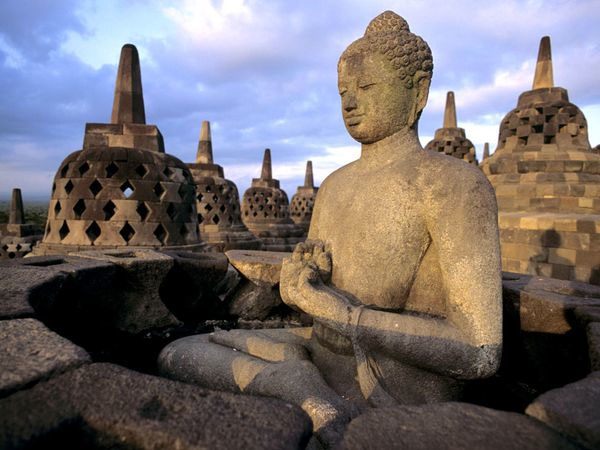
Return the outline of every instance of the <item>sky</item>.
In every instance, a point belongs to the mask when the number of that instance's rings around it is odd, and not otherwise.
[[[345,131],[337,88],[337,61],[343,50],[363,33],[370,20],[385,10],[393,10],[408,21],[411,31],[427,41],[433,53],[434,71],[428,103],[418,124],[421,143],[425,145],[442,124],[446,91],[455,90],[458,122],[481,155],[485,141],[495,150],[501,118],[516,105],[518,94],[531,88],[539,41],[542,36],[551,35],[555,85],[568,88],[570,98],[587,116],[591,146],[600,145],[600,0],[549,1],[504,0],[500,2],[430,0],[300,0],[161,0],[7,0],[0,3],[0,156],[0,198],[8,197],[13,186],[22,188],[24,199],[48,199],[54,173],[68,153],[81,148],[85,122],[109,122],[120,49],[124,43],[135,43],[140,54],[147,124],[156,124],[164,135],[166,151],[186,162],[194,162],[202,119],[211,121],[214,158],[242,193],[259,174],[264,148],[272,150],[273,173],[290,197],[303,182],[305,162],[312,159],[316,185],[334,170],[359,157],[360,147]]]

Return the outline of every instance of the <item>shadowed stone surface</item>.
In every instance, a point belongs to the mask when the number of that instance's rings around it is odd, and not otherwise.
[[[243,223],[241,218],[239,194],[236,185],[231,181],[224,178],[223,168],[213,162],[213,151],[209,121],[203,121],[197,153],[196,163],[187,164],[197,184],[196,198],[197,202],[197,215],[200,236],[202,240],[211,244],[220,251],[226,251],[232,249],[260,249],[262,242],[250,232]]]
[[[588,448],[600,448],[600,372],[594,372],[584,379],[545,393],[540,396],[527,408],[526,413],[576,441]]]
[[[425,150],[435,151],[461,159],[471,164],[478,165],[474,146],[470,140],[466,138],[465,129],[457,127],[456,110],[454,96],[454,92],[450,91],[447,94],[446,107],[445,107],[443,128],[439,129],[435,131],[434,139],[425,146]]]
[[[546,36],[541,40],[533,89],[522,93],[519,97],[516,108],[508,113],[501,122],[497,149],[482,165],[482,169],[494,187],[498,201],[503,270],[542,276],[600,284],[600,156],[590,148],[586,119],[580,109],[569,101],[567,90],[553,85],[550,39]]]
[[[12,414],[0,414],[0,448],[99,448],[127,448],[146,449],[169,448],[185,449],[212,448],[216,449],[247,448],[276,449],[303,448],[311,434],[310,421],[298,407],[278,400],[236,395],[209,391],[193,386],[135,372],[109,364],[94,364],[75,370],[0,401],[0,411],[10,411]]]
[[[24,224],[25,215],[24,214],[21,190],[15,187],[12,192],[11,206],[9,212],[9,224]]]
[[[241,216],[244,223],[252,233],[262,241],[263,249],[269,251],[291,251],[296,243],[301,242],[305,238],[303,229],[294,223],[290,217],[288,196],[279,186],[279,180],[272,178],[271,156],[270,149],[265,149],[260,178],[252,180],[251,187],[247,189],[243,196]]]
[[[446,449],[451,450],[496,449],[532,450],[543,449],[575,449],[580,448],[550,428],[524,415],[494,410],[464,403],[442,403],[430,405],[390,408],[372,410],[353,420],[348,427],[341,444],[338,448],[347,450],[372,449],[408,449],[414,450]]]
[[[42,323],[34,319],[0,320],[0,396],[4,396],[39,381],[90,362],[90,358],[84,349],[75,345],[66,339],[51,331]]]

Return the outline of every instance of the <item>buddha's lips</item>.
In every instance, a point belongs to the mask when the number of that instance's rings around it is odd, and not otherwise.
[[[362,118],[362,114],[360,115],[345,116],[345,120],[348,126],[355,126],[359,124],[361,122]]]

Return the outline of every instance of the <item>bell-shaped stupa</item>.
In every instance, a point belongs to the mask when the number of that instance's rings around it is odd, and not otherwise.
[[[51,254],[73,252],[95,248],[147,247],[154,248],[162,247],[177,248],[198,251],[207,246],[198,239],[194,180],[187,166],[177,158],[165,153],[162,135],[155,125],[146,125],[139,59],[136,47],[126,43],[121,52],[110,124],[86,123],[83,149],[70,154],[61,164],[54,180],[44,239],[34,250],[34,254]]]
[[[450,90],[447,95],[444,117],[443,127],[435,131],[434,139],[425,146],[425,150],[435,151],[464,160],[469,163],[476,165],[478,164],[476,157],[474,145],[466,138],[465,129],[457,127],[457,120],[454,93]]]
[[[503,265],[504,270],[600,284],[600,156],[592,151],[589,144],[586,119],[580,109],[569,101],[567,89],[554,86],[550,39],[547,35],[541,40],[532,90],[524,92],[519,96],[517,107],[508,113],[501,122],[498,146],[495,152],[482,163],[482,169],[494,187],[498,201]]]
[[[318,190],[314,185],[312,162],[307,160],[304,184],[303,186],[298,186],[297,190],[292,198],[290,206],[290,214],[293,221],[298,225],[304,229],[305,233],[307,233],[309,228],[315,201]]]
[[[292,251],[295,245],[304,240],[304,230],[293,222],[290,217],[288,196],[280,187],[279,180],[272,178],[271,156],[270,149],[266,149],[264,154],[261,177],[253,179],[251,185],[244,194],[242,202],[242,219],[250,231],[262,241],[264,250],[273,251]]]
[[[43,230],[37,224],[31,223],[25,223],[25,217],[21,190],[15,187],[12,191],[12,197],[9,212],[8,223],[4,224],[0,224],[0,259],[9,259],[22,257],[31,252],[33,245],[43,237]]]
[[[237,187],[233,182],[224,178],[223,168],[213,162],[213,155],[210,125],[209,121],[203,121],[198,145],[196,163],[187,164],[197,185],[197,216],[199,227],[200,238],[215,247],[220,251],[227,251],[233,249],[260,249],[263,243],[250,232],[241,220],[240,201]]]

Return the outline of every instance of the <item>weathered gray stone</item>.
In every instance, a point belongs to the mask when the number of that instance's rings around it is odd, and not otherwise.
[[[6,395],[40,381],[90,362],[89,355],[81,348],[48,329],[45,325],[34,319],[26,318],[11,320],[0,320],[0,396]]]
[[[596,371],[600,371],[600,322],[591,322],[586,326],[586,331],[588,347],[588,351],[590,362],[590,366],[592,370]]]
[[[272,310],[283,304],[279,293],[279,289],[266,285],[259,285],[246,281],[243,285],[239,287],[229,300],[229,313],[234,316],[246,320],[263,320],[267,318]]]
[[[279,282],[282,263],[285,258],[290,256],[290,253],[284,252],[259,251],[245,250],[232,250],[225,253],[231,265],[236,269],[247,279],[258,285],[265,285],[274,286]]]
[[[114,326],[120,330],[135,334],[147,329],[181,325],[180,321],[171,313],[160,297],[160,286],[174,266],[174,259],[166,254],[146,249],[123,249],[119,250],[91,251],[76,253],[80,257],[112,263],[122,269],[121,279],[124,283],[119,291],[112,294],[121,306],[117,314],[112,317]]]
[[[276,449],[303,448],[311,433],[310,421],[298,407],[275,399],[261,398],[210,391],[186,384],[135,372],[109,364],[93,364],[70,372],[0,401],[0,444],[2,448],[120,448],[152,449],[165,448],[190,449],[207,448],[216,449],[247,448]]]
[[[600,372],[594,372],[584,379],[547,392],[538,397],[526,410],[527,414],[537,419],[588,448],[600,448]]]
[[[347,450],[370,449],[408,449],[415,450],[446,449],[450,450],[495,449],[533,450],[542,449],[575,449],[579,447],[546,426],[522,414],[500,411],[464,403],[440,403],[430,405],[375,409],[368,412],[353,420],[349,425],[339,448]]]

